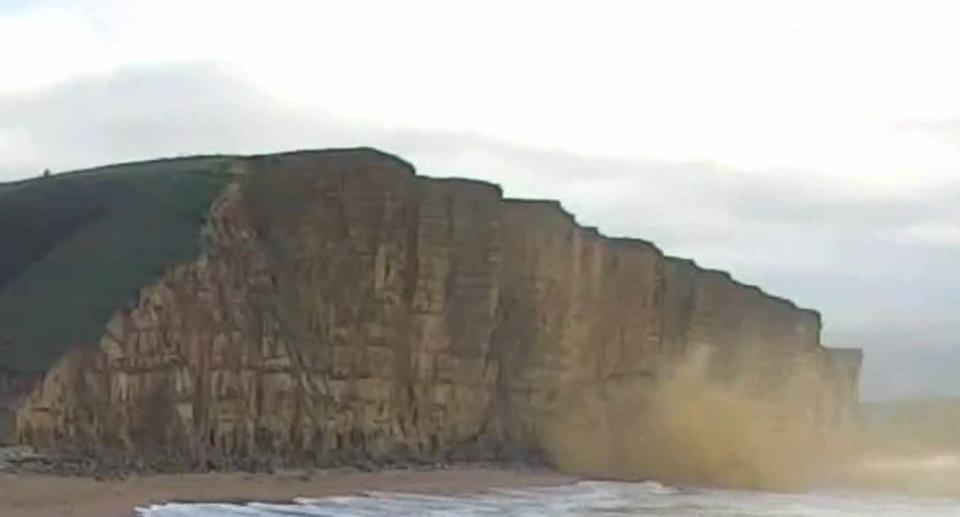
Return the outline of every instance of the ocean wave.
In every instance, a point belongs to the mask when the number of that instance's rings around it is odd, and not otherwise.
[[[842,494],[836,493],[790,494],[704,489],[680,489],[650,481],[634,483],[595,481],[585,481],[566,486],[520,489],[499,489],[477,494],[457,495],[436,495],[381,492],[365,492],[360,495],[296,499],[289,504],[263,503],[234,504],[216,503],[189,504],[173,503],[137,508],[140,517],[382,517],[386,516],[477,517],[491,516],[536,517],[600,516],[607,517],[644,515],[652,516],[825,517],[872,517],[891,516],[954,517],[960,514],[960,501],[943,499],[919,499],[871,494]]]

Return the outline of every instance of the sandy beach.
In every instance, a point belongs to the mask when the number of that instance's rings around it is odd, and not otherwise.
[[[470,466],[457,466],[447,469],[425,470],[389,470],[377,472],[363,472],[352,470],[320,470],[308,475],[302,472],[291,471],[274,474],[220,473],[146,476],[116,481],[97,481],[93,479],[30,474],[0,474],[0,517],[131,517],[137,506],[174,500],[199,501],[247,500],[270,501],[288,501],[298,497],[318,497],[332,495],[343,495],[370,490],[421,493],[451,493],[480,492],[494,488],[513,488],[537,486],[553,486],[575,482],[577,478],[547,471]]]

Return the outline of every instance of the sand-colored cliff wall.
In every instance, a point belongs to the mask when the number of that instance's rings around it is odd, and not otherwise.
[[[858,349],[825,349],[824,353],[825,361],[825,376],[827,385],[823,403],[823,417],[832,426],[856,424],[860,420],[859,409],[859,388],[858,381],[863,359],[863,352]]]
[[[16,425],[16,414],[20,399],[34,389],[40,379],[39,375],[21,372],[0,366],[0,446],[16,443],[17,434]]]
[[[193,465],[251,461],[266,457],[318,463],[508,457],[539,453],[565,470],[621,476],[656,475],[656,462],[648,461],[664,384],[698,350],[710,351],[700,379],[744,386],[777,409],[772,414],[804,436],[815,432],[824,398],[843,395],[828,383],[818,315],[687,261],[664,256],[653,244],[638,240],[609,238],[579,224],[555,202],[505,200],[497,186],[474,181],[421,178],[405,162],[373,150],[344,150],[255,157],[238,163],[236,179],[211,208],[200,259],[171,268],[156,285],[144,287],[134,305],[116,311],[98,347],[67,354],[19,409],[17,434],[24,443],[107,446],[134,455],[176,458]]]

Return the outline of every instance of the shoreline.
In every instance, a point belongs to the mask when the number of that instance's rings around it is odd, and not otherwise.
[[[254,473],[239,471],[163,474],[136,474],[120,479],[100,479],[90,476],[71,476],[60,473],[30,472],[0,472],[0,517],[140,517],[138,510],[168,503],[183,504],[296,504],[297,500],[341,496],[363,496],[371,492],[385,492],[447,496],[484,493],[494,489],[517,489],[571,485],[583,480],[599,480],[603,478],[560,473],[543,466],[478,462],[382,469],[373,471],[350,467],[310,470],[287,469],[269,473]],[[960,488],[955,481],[958,470],[954,464],[944,465],[953,468],[926,470],[917,468],[905,473],[898,462],[886,462],[893,466],[888,470],[868,463],[862,469],[843,472],[822,488],[845,488],[863,492],[929,498],[960,498]]]
[[[287,504],[299,498],[314,498],[360,494],[371,491],[397,492],[446,495],[483,492],[491,489],[565,485],[574,483],[585,478],[539,468],[496,466],[463,464],[431,469],[391,469],[369,472],[353,469],[316,470],[311,473],[297,470],[279,471],[273,474],[254,474],[242,472],[132,476],[125,479],[100,481],[85,477],[69,477],[47,474],[0,474],[0,515],[7,517],[129,517],[138,515],[137,509],[165,503],[215,503],[242,504],[254,502]]]

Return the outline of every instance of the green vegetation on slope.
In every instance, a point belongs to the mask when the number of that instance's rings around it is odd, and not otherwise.
[[[193,259],[199,252],[200,227],[211,203],[229,180],[227,170],[232,157],[219,156],[162,160],[119,165],[0,185],[0,365],[22,371],[43,372],[68,350],[79,345],[95,345],[112,311],[133,301],[138,289],[156,280],[168,266]]]

